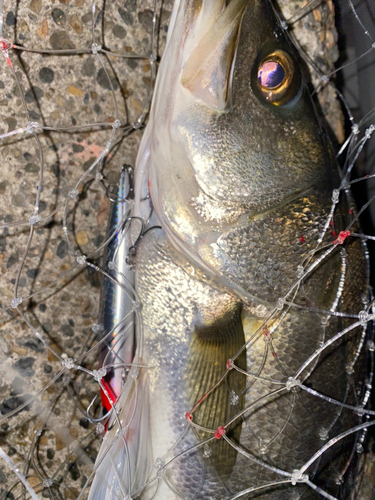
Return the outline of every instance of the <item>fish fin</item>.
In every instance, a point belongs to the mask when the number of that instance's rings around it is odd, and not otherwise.
[[[122,500],[132,496],[132,492],[139,491],[147,481],[152,468],[152,455],[149,432],[149,402],[147,376],[146,369],[141,369],[137,378],[129,377],[116,404],[116,409],[118,413],[118,420],[112,414],[108,428],[95,463],[95,474],[89,494],[89,500]],[[121,430],[118,422],[121,422]]]
[[[204,102],[213,109],[222,110],[226,109],[229,93],[230,79],[233,61],[236,50],[239,31],[243,12],[249,0],[232,0],[228,6],[220,15],[217,20],[203,36],[192,51],[183,68],[181,78],[181,84],[187,89],[198,99]],[[206,11],[210,12],[212,2],[206,1]],[[206,13],[202,11],[202,17],[206,18]]]
[[[227,361],[233,357],[245,343],[241,317],[241,305],[237,303],[232,303],[221,317],[209,325],[195,327],[191,349],[191,353],[187,371],[187,384],[191,389],[191,399],[196,408],[193,412],[193,421],[202,426],[214,430],[223,427],[244,407],[244,398],[243,393],[246,382],[246,376],[234,369],[229,370],[224,380],[211,392],[212,388],[226,371]],[[234,466],[237,454],[236,450],[223,439],[211,443],[211,461],[220,477],[228,477]],[[239,443],[242,423],[241,417],[226,428],[226,435],[235,442]],[[245,351],[235,361],[236,366],[246,370],[246,359]],[[198,431],[201,439],[212,438],[212,433]],[[238,397],[237,404],[231,404],[232,400]],[[201,403],[195,404],[208,393]]]

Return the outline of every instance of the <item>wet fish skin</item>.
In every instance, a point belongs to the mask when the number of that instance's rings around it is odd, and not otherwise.
[[[251,72],[259,51],[267,46],[293,51],[276,23],[269,3],[257,0],[249,2],[243,17],[231,86],[225,110],[218,110],[200,99],[200,84],[190,92],[181,84],[182,67],[195,55],[179,50],[180,45],[189,47],[186,24],[190,25],[181,12],[188,12],[192,2],[180,2],[180,9],[160,71],[149,130],[153,130],[148,148],[150,152],[149,169],[150,190],[155,209],[170,240],[201,267],[223,279],[227,279],[225,266],[231,265],[231,259],[224,256],[216,242],[221,234],[287,202],[312,189],[327,200],[332,184],[332,153],[317,119],[311,100],[306,90],[295,105],[288,107],[274,107],[260,101],[251,88]],[[233,277],[230,284],[250,298],[250,293]],[[223,84],[213,73],[206,76],[211,86],[218,87]],[[218,65],[223,63],[214,51],[212,57]],[[296,243],[302,234],[296,230],[293,236]],[[325,207],[321,206],[315,209],[323,216]],[[212,2],[204,2],[207,8]],[[256,298],[263,300],[259,293]]]
[[[182,498],[228,499],[241,490],[281,478],[255,461],[260,460],[289,472],[299,468],[327,441],[320,438],[326,430],[330,438],[358,422],[351,412],[337,413],[337,407],[306,394],[285,391],[272,395],[276,384],[247,377],[247,392],[232,406],[227,395],[232,390],[241,395],[242,378],[220,384],[204,401],[192,421],[211,428],[229,421],[233,414],[249,408],[229,437],[256,460],[237,452],[233,457],[231,445],[215,439],[208,449],[193,448],[209,434],[193,430],[184,415],[214,385],[226,368],[224,360],[235,355],[238,345],[251,339],[271,310],[297,280],[299,267],[307,267],[332,205],[332,188],[337,186],[336,169],[331,148],[306,89],[288,106],[275,107],[261,100],[252,87],[252,73],[267,52],[282,49],[298,59],[278,23],[270,2],[262,0],[231,1],[233,16],[228,21],[230,36],[218,39],[215,47],[207,42],[210,27],[217,27],[226,2],[181,0],[175,5],[168,45],[159,73],[150,122],[146,130],[138,161],[136,200],[140,215],[144,210],[142,199],[149,183],[153,205],[163,229],[148,232],[137,251],[136,286],[143,306],[144,332],[144,358],[152,367],[149,373],[151,443],[154,461],[158,458],[165,464],[182,453],[182,457],[171,462],[159,477],[155,499],[173,499],[176,491]],[[325,326],[319,314],[290,309],[273,332],[274,321],[265,326],[271,332],[272,344],[265,335],[258,336],[247,350],[243,368],[267,379],[286,381],[322,344],[350,323],[333,317]],[[357,312],[363,308],[362,297],[367,291],[364,254],[359,242],[348,241],[345,256],[337,250],[297,287],[294,300],[303,307],[329,310],[339,297],[338,311]],[[358,330],[330,348],[300,376],[321,393],[354,404],[356,395],[348,389],[347,366],[353,361],[360,335]],[[307,471],[312,480],[335,495],[343,492],[334,480],[334,471],[342,469],[351,455],[353,437],[322,459],[318,466]],[[253,498],[268,500],[300,498],[315,500],[321,496],[304,485],[288,485],[258,492]],[[342,209],[337,208],[334,220],[336,233],[346,227],[346,202],[341,199]],[[358,385],[363,377],[363,358],[357,363],[355,379]],[[343,272],[343,261],[348,265],[343,291],[339,282]],[[202,74],[198,52],[209,70],[221,69]],[[335,237],[329,229],[322,244],[331,244]],[[145,500],[157,487],[153,484],[141,495]],[[197,78],[186,70],[200,64]],[[223,467],[225,452],[230,456],[228,468]],[[216,418],[207,424],[211,412]],[[212,47],[212,52],[197,50]]]

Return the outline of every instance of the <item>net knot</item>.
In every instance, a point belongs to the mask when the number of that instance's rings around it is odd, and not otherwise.
[[[164,464],[161,458],[157,458],[155,462],[155,467],[157,468],[157,472],[156,473],[157,477],[162,477],[164,473]]]
[[[85,265],[87,259],[85,255],[80,255],[78,256],[77,256],[76,260],[79,265]]]
[[[186,412],[185,415],[186,420],[191,422],[193,420],[193,416],[191,412]]]
[[[286,383],[286,388],[288,391],[297,392],[301,385],[301,382],[297,379],[292,378],[294,377],[289,377]]]
[[[35,224],[41,220],[41,218],[39,214],[36,214],[32,215],[29,219],[29,221],[30,225],[34,225]]]
[[[286,21],[284,20],[282,20],[281,23],[281,28],[286,31],[288,30],[288,25]]]
[[[329,431],[325,428],[321,428],[319,431],[319,436],[320,440],[324,441],[328,440],[329,436]]]
[[[27,122],[26,125],[26,130],[28,133],[32,133],[36,131],[40,126],[38,122]]]
[[[138,119],[133,125],[133,129],[137,129],[136,130],[141,128],[142,127],[142,123],[141,119]]]
[[[92,53],[95,55],[97,55],[100,50],[102,49],[101,45],[97,44],[98,43],[93,43],[91,47]]]
[[[294,469],[291,478],[291,483],[294,487],[297,483],[305,483],[309,480],[309,476],[307,474],[303,474],[300,470],[296,469]]]
[[[98,370],[93,370],[93,373],[92,371],[95,380],[98,382],[100,382],[102,378],[106,375],[106,369],[107,368],[103,367]]]
[[[364,452],[364,448],[362,444],[363,443],[358,442],[356,445],[356,451],[359,455],[360,454]]]
[[[321,81],[324,83],[328,83],[329,82],[329,78],[328,75],[322,75],[321,77]]]
[[[371,136],[375,129],[375,126],[374,125],[370,125],[370,127],[366,129],[365,133],[365,137],[368,141],[371,137]]]
[[[353,124],[352,128],[352,132],[354,135],[358,135],[360,130],[359,127],[359,125],[355,123],[356,124]]]
[[[332,201],[335,205],[336,204],[339,202],[340,193],[340,190],[338,189],[334,189],[332,193]]]
[[[92,327],[93,334],[94,333],[101,333],[104,329],[103,325],[101,324],[94,324]]]
[[[239,397],[234,390],[231,390],[230,395],[230,404],[231,406],[235,406],[240,403],[239,402],[240,398]]]
[[[135,312],[139,309],[140,309],[141,305],[141,303],[137,301],[132,301],[132,311]]]
[[[285,303],[285,299],[283,298],[278,298],[276,304],[276,309],[278,310],[282,310],[284,307]]]
[[[363,310],[359,312],[358,316],[359,322],[360,320],[361,325],[365,327],[371,318],[370,314],[369,314],[364,310]]]
[[[0,37],[0,50],[4,51],[5,52],[9,50],[12,46],[12,42],[7,39]]]
[[[22,302],[23,301],[22,297],[14,297],[11,302],[11,307],[14,309],[18,307]]]
[[[221,439],[226,433],[225,427],[221,426],[219,427],[218,427],[214,435],[217,440]]]
[[[365,412],[364,408],[361,407],[357,407],[355,411],[356,415],[360,417],[363,417],[364,416],[366,412]]]
[[[96,426],[96,433],[100,435],[102,435],[104,433],[105,429],[105,427],[102,423],[98,423]]]
[[[130,377],[134,379],[134,380],[138,378],[139,374],[139,370],[138,367],[134,366],[131,367],[133,368],[131,368],[129,373]]]
[[[69,370],[73,368],[74,366],[74,360],[71,358],[66,358],[68,359],[63,359],[62,362],[63,367]]]
[[[69,198],[73,199],[77,197],[79,193],[77,189],[74,189],[70,190],[68,194]]]
[[[226,363],[226,370],[228,371],[233,369],[234,367],[234,363],[232,359],[228,359]]]
[[[52,486],[53,484],[53,479],[50,478],[46,478],[42,480],[43,487],[47,488]]]
[[[272,338],[271,340],[271,335],[269,331],[269,330],[264,329],[266,330],[263,330],[263,340],[266,342],[271,342]]]
[[[342,245],[344,242],[350,235],[351,234],[349,230],[345,230],[340,232],[337,238],[333,243],[338,245]]]
[[[206,443],[204,446],[204,449],[203,454],[204,458],[210,458],[212,456],[212,452],[210,448]]]
[[[354,368],[352,364],[347,364],[345,368],[346,373],[349,375],[353,375],[354,373]]]
[[[117,129],[121,127],[121,121],[118,119],[116,119],[112,124],[112,128],[115,129]]]

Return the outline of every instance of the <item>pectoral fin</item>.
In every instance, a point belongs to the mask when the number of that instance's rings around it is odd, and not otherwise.
[[[207,397],[197,406],[193,413],[193,421],[204,427],[215,430],[226,425],[243,407],[245,399],[242,395],[246,382],[246,376],[233,369],[229,371],[224,380],[211,392],[211,390],[226,370],[227,363],[245,343],[244,335],[241,318],[241,305],[236,303],[231,305],[229,309],[214,322],[208,325],[196,327],[191,348],[191,356],[187,371],[187,383],[191,391],[191,399],[193,406],[204,396],[209,393]],[[219,475],[224,478],[231,473],[236,459],[236,450],[223,439],[219,439],[211,444],[212,455],[211,460]],[[242,420],[239,418],[226,428],[226,435],[237,443],[240,438]],[[237,366],[246,369],[246,358],[244,352],[235,362]],[[212,437],[212,433],[198,432],[203,440]],[[234,399],[237,404],[232,404]]]
[[[203,36],[192,51],[184,66],[181,77],[181,83],[187,89],[198,99],[204,102],[213,109],[224,110],[227,104],[229,92],[230,78],[233,60],[235,55],[241,19],[248,0],[232,0],[216,21]],[[206,2],[206,8],[209,12],[212,2]]]

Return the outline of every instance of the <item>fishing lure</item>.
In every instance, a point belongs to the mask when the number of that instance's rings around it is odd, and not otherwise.
[[[98,321],[99,341],[105,341],[101,345],[99,356],[99,368],[106,372],[102,380],[104,388],[101,392],[103,407],[109,412],[112,407],[111,403],[115,403],[123,386],[126,368],[130,366],[134,356],[134,321],[133,306],[135,301],[134,282],[134,270],[129,261],[130,251],[133,246],[130,227],[130,215],[133,201],[132,169],[124,167],[121,172],[116,191],[114,195],[108,195],[111,203],[107,233],[107,237],[110,241],[106,248],[106,253],[104,259],[104,269],[106,274],[103,279],[100,302],[101,306]]]

